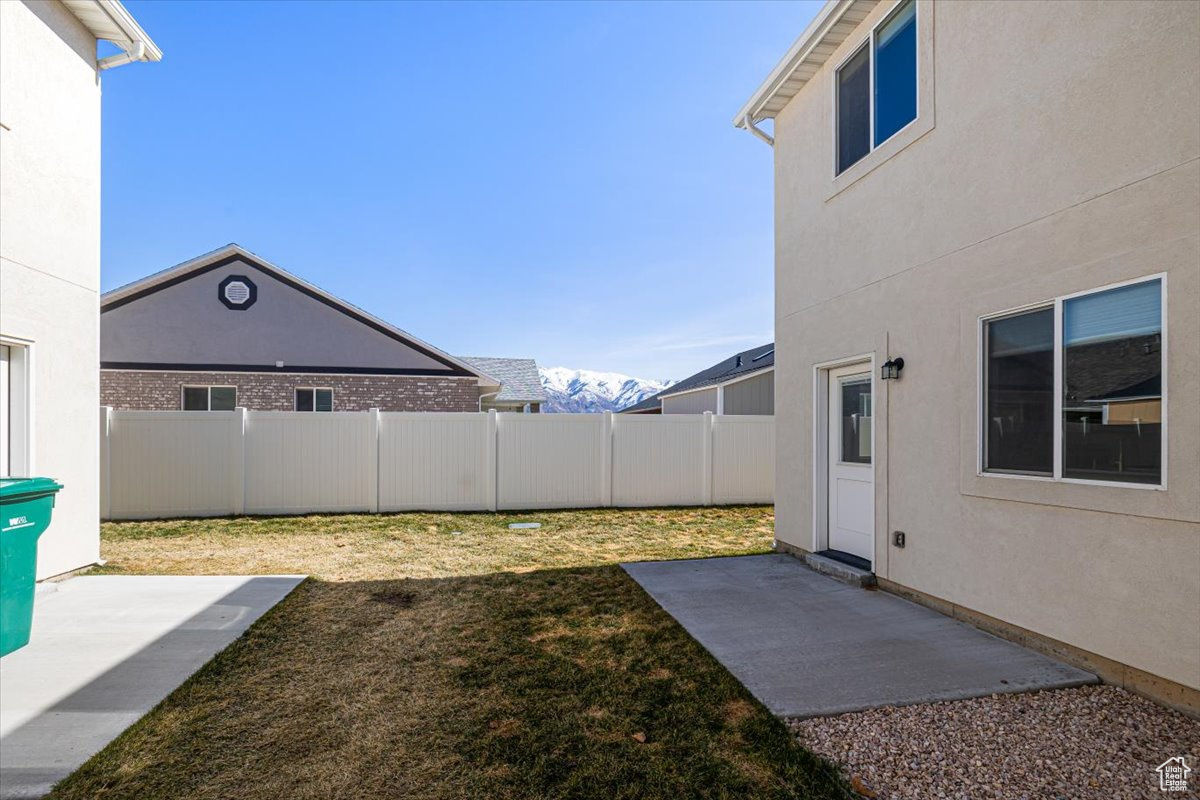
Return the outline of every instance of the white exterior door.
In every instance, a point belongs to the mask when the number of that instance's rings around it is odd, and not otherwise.
[[[841,551],[865,559],[873,564],[874,552],[873,386],[870,365],[858,364],[828,371],[828,545],[829,549]]]

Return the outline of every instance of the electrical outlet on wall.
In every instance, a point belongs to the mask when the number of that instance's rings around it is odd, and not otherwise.
[[[893,531],[893,545],[899,548],[904,548],[906,545],[906,534],[902,531]]]

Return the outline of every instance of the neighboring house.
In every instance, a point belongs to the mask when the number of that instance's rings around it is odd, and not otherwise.
[[[232,410],[360,411],[375,408],[385,411],[479,411],[482,398],[502,389],[500,382],[483,371],[335,297],[233,244],[102,295],[100,306],[101,404],[118,409],[165,410]]]
[[[46,475],[65,485],[57,497],[53,523],[39,543],[37,577],[41,579],[92,564],[99,559],[99,377],[95,368],[99,352],[101,71],[135,60],[158,61],[163,54],[118,1],[112,0],[29,0],[0,3],[0,426],[0,475]],[[97,60],[97,41],[110,41],[123,52]]]
[[[501,389],[497,392],[481,396],[481,410],[495,409],[499,411],[512,412],[538,413],[546,399],[546,394],[542,386],[539,370],[535,360],[463,356],[461,360],[501,382]]]
[[[774,343],[769,343],[734,355],[673,385],[650,398],[623,409],[620,413],[631,414],[657,414],[704,413],[744,415],[770,415],[774,413]]]
[[[1082,2],[1034,3],[835,0],[827,4],[734,120],[770,143],[760,124],[773,120],[776,196],[777,391],[789,401],[777,409],[776,536],[780,549],[837,552],[866,563],[881,585],[1055,653],[1117,682],[1200,711],[1200,135],[1200,2]]]

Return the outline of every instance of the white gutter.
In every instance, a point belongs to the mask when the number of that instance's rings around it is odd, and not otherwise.
[[[774,147],[774,138],[757,127],[752,117],[748,115],[743,118],[742,126],[748,131],[764,142],[769,146]]]
[[[123,52],[96,61],[98,71],[109,69],[137,61],[155,62],[162,60],[163,54],[160,49],[119,0],[61,0],[62,4],[96,39],[110,42]]]
[[[144,42],[138,41],[133,43],[133,46],[127,51],[100,59],[97,63],[97,69],[101,71],[125,65],[137,61],[146,61],[146,48]]]

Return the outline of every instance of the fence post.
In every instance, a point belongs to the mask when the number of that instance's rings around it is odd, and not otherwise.
[[[245,513],[245,504],[246,494],[245,489],[246,455],[245,449],[247,410],[243,407],[237,407],[231,414],[233,428],[232,433],[234,440],[232,450],[230,478],[233,484],[232,515],[241,515]]]
[[[600,501],[603,508],[612,506],[613,493],[614,445],[614,434],[613,430],[614,418],[612,411],[603,411],[603,440]]]
[[[380,513],[380,471],[379,466],[382,415],[379,408],[373,407],[368,411],[370,428],[371,446],[368,458],[368,469],[370,492],[368,499],[368,512],[373,513]]]
[[[100,412],[100,520],[109,520],[111,513],[111,460],[110,456],[112,419],[112,408],[107,406],[101,406]]]
[[[702,495],[703,505],[708,506],[713,504],[713,451],[714,417],[711,411],[705,411],[703,417],[703,480]]]
[[[498,493],[499,473],[498,450],[498,422],[496,409],[492,408],[487,411],[487,458],[490,469],[491,479],[488,484],[487,493],[487,509],[494,512],[498,510]]]

